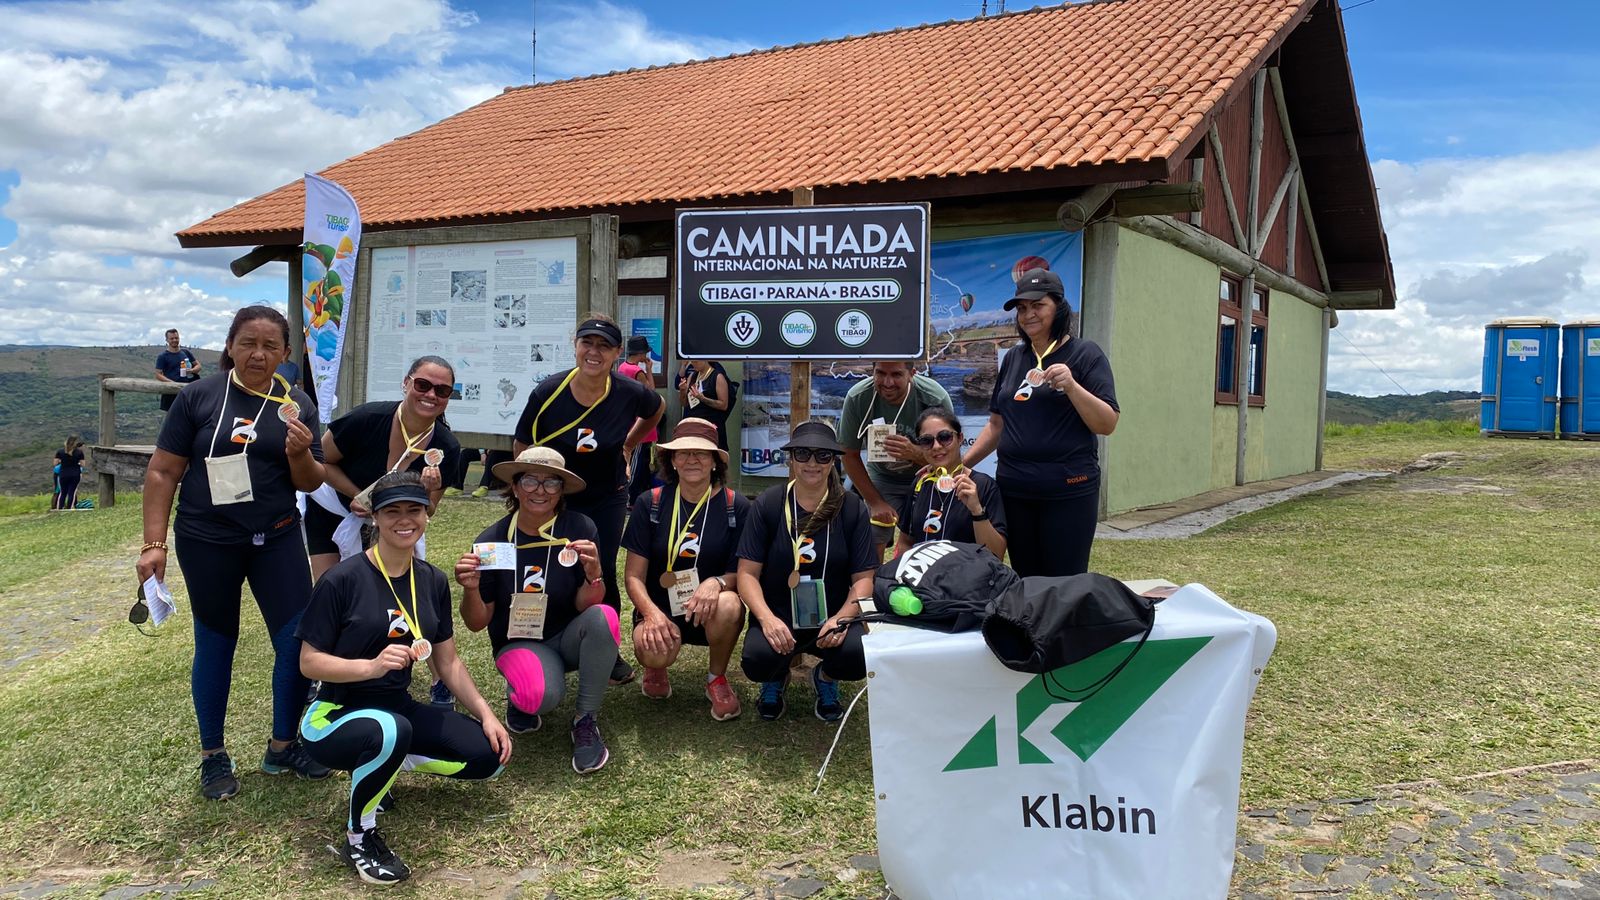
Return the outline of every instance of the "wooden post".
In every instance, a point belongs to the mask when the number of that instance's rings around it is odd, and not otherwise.
[[[617,252],[619,240],[619,217],[612,215],[590,215],[589,253],[590,257],[588,311],[579,310],[578,321],[588,318],[588,312],[601,312],[615,319],[619,316],[617,293]]]
[[[99,428],[99,445],[106,447],[114,447],[116,442],[116,421],[115,392],[107,385],[106,380],[114,376],[110,373],[100,373],[98,377],[100,389]],[[98,478],[98,503],[101,508],[113,507],[115,500],[115,475],[108,470],[100,470],[97,466]]]
[[[791,430],[801,422],[810,419],[811,387],[810,383],[811,367],[809,362],[801,361],[791,363],[790,410],[790,424]],[[793,206],[802,207],[814,205],[814,189],[809,187],[801,187],[793,190]]]

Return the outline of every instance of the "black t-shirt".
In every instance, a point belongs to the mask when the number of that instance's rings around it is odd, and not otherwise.
[[[181,349],[175,352],[168,350],[161,352],[156,359],[156,367],[159,372],[170,381],[181,383],[190,383],[199,380],[200,376],[195,374],[184,374],[182,368],[182,363],[187,362],[192,368],[196,361],[192,353],[186,349]]]
[[[235,543],[249,540],[256,534],[272,535],[296,526],[299,520],[294,487],[285,449],[287,426],[277,415],[280,403],[263,399],[231,385],[228,373],[215,373],[179,393],[159,432],[156,447],[186,459],[188,466],[181,483],[173,528],[182,537],[217,543]],[[220,506],[212,503],[205,459],[210,453],[220,457],[246,452],[253,492],[251,501]],[[314,459],[323,460],[316,403],[298,389],[292,389],[291,398],[298,404],[300,420],[312,431],[311,451]],[[271,393],[281,398],[283,386],[274,379]],[[223,431],[212,446],[220,415]]]
[[[60,474],[64,475],[81,474],[81,464],[85,457],[81,448],[75,448],[69,455],[64,449],[55,451],[55,459],[60,465]]]
[[[517,568],[514,572],[502,570],[482,571],[480,578],[480,597],[492,608],[488,631],[493,650],[497,653],[508,643],[507,632],[513,591],[543,591],[549,598],[543,632],[545,641],[555,637],[577,616],[576,597],[587,581],[582,565],[562,566],[558,560],[560,546],[517,549]],[[597,529],[590,517],[567,509],[558,514],[549,532],[558,538],[595,541]],[[505,542],[516,513],[509,513],[491,525],[475,538],[475,543]],[[513,531],[515,543],[539,543],[539,537],[519,531]]]
[[[709,372],[700,380],[701,391],[706,398],[720,402],[727,402],[731,381],[721,363],[709,362]],[[697,402],[693,405],[686,403],[683,410],[683,416],[700,418],[717,425],[720,445],[727,448],[726,425],[732,408],[717,409],[705,403]],[[694,373],[693,367],[687,367],[675,379],[675,388],[681,387]]]
[[[1099,471],[1096,438],[1066,395],[1047,385],[1029,388],[1024,375],[1037,364],[1032,349],[1023,342],[1007,352],[996,381],[989,410],[1002,416],[1004,423],[997,454],[997,482],[1007,491],[1025,492],[1034,497],[1056,499],[1080,496],[1098,490]],[[1094,342],[1083,339],[1071,339],[1044,358],[1044,369],[1055,363],[1065,363],[1082,386],[1117,410],[1113,376],[1107,357]]]
[[[375,659],[387,645],[398,644],[409,647],[415,639],[400,612],[402,602],[424,638],[436,644],[454,638],[450,588],[443,572],[422,560],[413,562],[416,597],[413,605],[410,577],[388,578],[363,554],[343,560],[327,571],[317,583],[296,631],[296,637],[314,648],[342,659]],[[340,683],[324,682],[317,696],[320,700],[347,705],[360,705],[369,698],[389,696],[408,691],[413,672],[410,666],[365,681]]]
[[[854,493],[846,492],[843,504],[826,529],[803,539],[800,575],[823,581],[828,616],[835,615],[849,599],[853,573],[877,568],[878,562],[873,557],[870,517],[865,503]],[[808,513],[796,509],[786,485],[774,485],[757,496],[742,532],[736,557],[763,564],[759,580],[767,605],[779,619],[792,626],[793,618],[788,578],[794,569],[794,549],[784,510],[787,504],[793,511],[794,530],[797,534]]]
[[[358,406],[329,424],[329,429],[342,456],[337,464],[356,486],[364,488],[389,471],[390,439],[398,401],[376,401]],[[459,463],[461,447],[449,426],[441,421],[435,424],[431,438],[423,449],[440,449],[445,454],[440,466],[442,472],[454,472]],[[427,464],[419,452],[404,469],[420,474]],[[340,494],[347,506],[350,498]]]
[[[696,503],[677,498],[679,531],[687,533],[673,569],[680,571],[690,569],[690,559],[700,581],[715,576],[725,576],[737,570],[735,555],[741,531],[751,508],[750,501],[738,492],[715,486],[698,515],[689,520]],[[672,507],[677,495],[673,485],[666,485],[641,494],[634,503],[622,541],[624,550],[646,557],[648,564],[645,582],[650,599],[663,614],[671,614],[667,589],[661,586],[660,577],[667,567],[673,516]],[[731,492],[735,527],[729,530],[727,498]],[[650,522],[652,498],[658,496],[658,523]],[[733,579],[726,579],[731,590]]]
[[[515,439],[523,444],[548,446],[560,451],[570,470],[584,479],[586,487],[584,491],[566,498],[573,507],[582,508],[601,502],[625,487],[623,444],[636,419],[653,417],[664,403],[654,391],[613,371],[609,375],[611,382],[610,392],[578,425],[554,435],[584,414],[586,408],[573,397],[570,386],[556,394],[569,373],[551,375],[539,383],[529,397],[515,430]],[[553,397],[551,405],[540,414],[540,408]],[[533,440],[536,420],[538,441]]]
[[[938,491],[936,481],[930,479],[904,498],[898,512],[898,529],[915,543],[944,540],[978,544],[971,514],[953,491],[946,493]],[[1006,536],[1007,528],[1003,506],[998,486],[992,478],[981,472],[967,471],[977,490],[979,502],[996,531],[1002,536]]]

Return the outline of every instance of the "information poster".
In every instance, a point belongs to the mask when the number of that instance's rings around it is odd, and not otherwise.
[[[446,414],[453,431],[511,435],[532,387],[548,375],[570,369],[575,364],[572,340],[577,310],[577,239],[575,237],[385,248],[371,250],[369,343],[366,394],[368,401],[401,399],[406,369],[417,357],[436,354],[455,367],[456,385]]]

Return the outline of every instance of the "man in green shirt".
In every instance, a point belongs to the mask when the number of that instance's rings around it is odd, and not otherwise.
[[[857,384],[847,394],[841,414],[838,439],[844,449],[843,467],[869,508],[873,520],[875,553],[881,559],[884,545],[894,542],[894,528],[902,499],[910,493],[916,473],[924,463],[920,449],[910,439],[920,413],[931,407],[953,408],[948,392],[929,376],[917,374],[909,361],[876,361],[871,379]]]

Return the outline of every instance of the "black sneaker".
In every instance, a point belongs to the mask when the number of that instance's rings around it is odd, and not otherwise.
[[[572,764],[574,771],[581,775],[592,773],[603,767],[609,759],[609,752],[600,734],[594,714],[584,715],[573,723],[571,735],[574,746]]]
[[[331,770],[312,759],[299,739],[295,739],[281,750],[272,749],[270,741],[260,767],[265,774],[278,775],[293,773],[302,779],[319,780],[326,778],[331,774]]]
[[[429,694],[429,701],[432,706],[448,709],[454,708],[455,699],[452,693],[442,680],[437,680],[432,683]]]
[[[781,717],[785,710],[786,706],[784,695],[787,684],[786,680],[771,681],[761,683],[757,707],[759,716],[764,720],[773,721]]]
[[[836,722],[844,715],[837,683],[823,679],[820,665],[813,668],[812,679],[817,695],[814,711],[817,718],[825,722]]]
[[[620,654],[609,677],[609,684],[613,686],[624,685],[632,682],[636,678],[636,673],[632,666]]]
[[[507,729],[516,734],[524,734],[539,730],[542,725],[541,715],[525,713],[508,700],[505,715]]]
[[[409,867],[390,850],[376,828],[365,829],[359,845],[352,845],[342,835],[337,844],[328,846],[334,853],[355,871],[362,880],[368,883],[382,885],[399,883],[408,879],[411,873]]]
[[[200,782],[202,795],[209,800],[225,800],[237,794],[239,790],[239,784],[235,775],[235,766],[226,751],[220,751],[203,757],[200,766]]]

